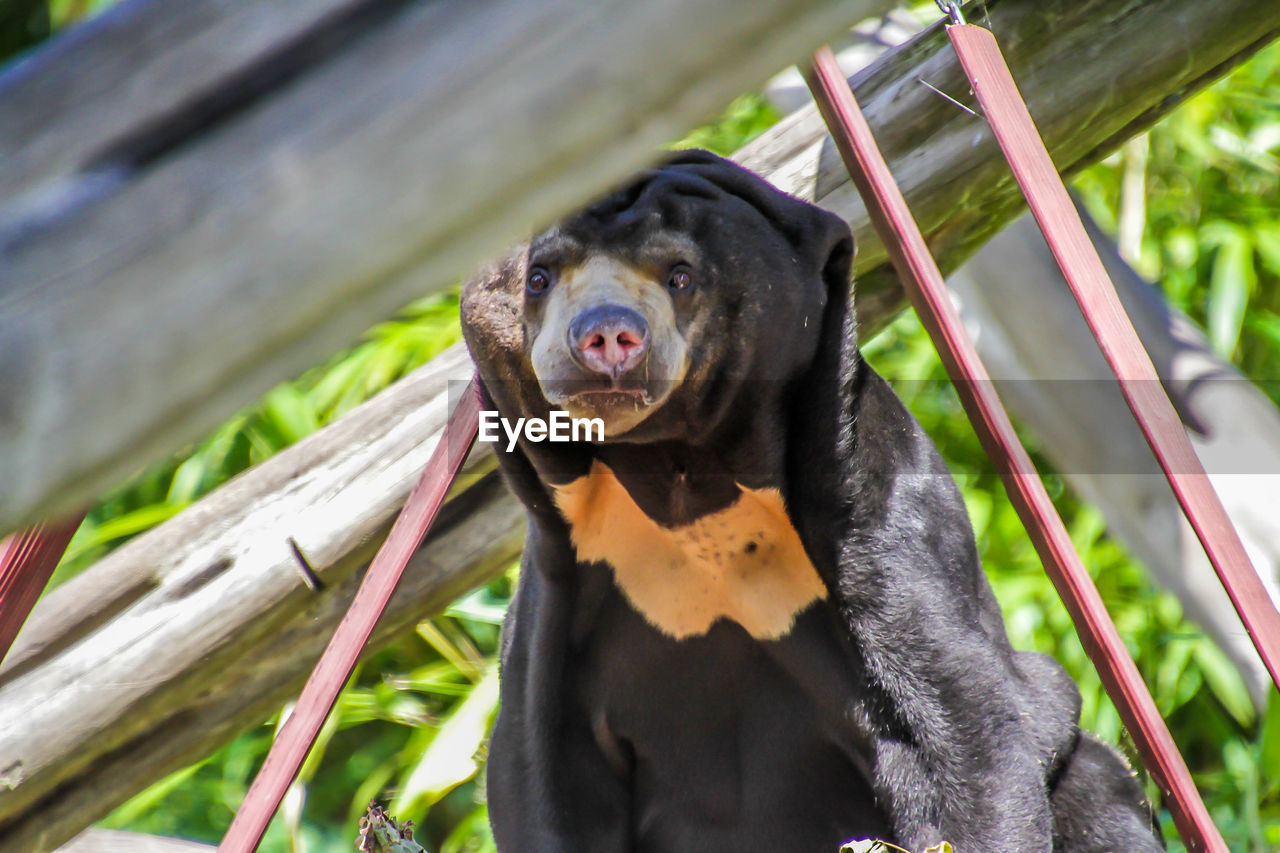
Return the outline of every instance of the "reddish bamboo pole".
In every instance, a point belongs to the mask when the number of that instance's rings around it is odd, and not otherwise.
[[[221,853],[250,853],[256,849],[286,791],[296,777],[323,724],[352,673],[362,651],[390,599],[408,561],[428,531],[475,440],[478,428],[479,392],[477,381],[473,379],[451,414],[432,455],[389,534],[373,560],[351,604],[299,696],[296,706],[279,733],[217,850]]]
[[[985,449],[1001,473],[1009,495],[1079,631],[1083,644],[1164,796],[1189,850],[1229,853],[1201,800],[1188,770],[1080,558],[1029,457],[1022,446],[950,298],[941,275],[831,51],[823,47],[804,75],[913,305],[930,334],[967,413]]]
[[[990,31],[973,25],[948,26],[949,36],[999,144],[1092,332],[1119,382],[1119,386],[1140,427],[1275,684],[1280,688],[1280,614],[1250,561],[1242,543],[1189,440],[1178,415],[1164,391],[1154,367],[1124,310],[1099,256],[1088,236]]]
[[[15,533],[0,543],[0,661],[1,663],[64,553],[69,542],[83,519],[81,515],[61,522],[37,524]]]

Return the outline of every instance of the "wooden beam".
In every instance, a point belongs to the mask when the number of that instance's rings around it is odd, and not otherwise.
[[[345,417],[228,483],[174,519],[129,542],[84,573],[54,590],[39,603],[0,671],[0,850],[49,851],[155,780],[193,762],[272,714],[295,694],[342,616],[364,569],[437,442],[452,395],[460,393],[473,370],[464,349],[458,345]],[[483,444],[473,456],[427,542],[416,554],[369,647],[376,649],[515,561],[523,540],[523,511],[499,481],[492,455]],[[325,587],[311,591],[290,544],[295,542]]]
[[[1090,165],[1179,105],[1183,100],[1280,36],[1280,4],[1258,4],[1252,0],[1222,0],[1209,6],[1198,0],[995,0],[967,13],[972,21],[992,28],[1059,171],[1070,174]],[[956,268],[1026,208],[986,123],[927,88],[926,82],[971,107],[976,105],[942,28],[935,26],[855,75],[850,81],[896,178],[944,273]],[[793,114],[739,152],[734,159],[768,176],[779,187],[837,212],[852,224],[858,247],[854,273],[863,335],[872,335],[905,305],[901,289],[816,110],[811,106]]]
[[[0,131],[0,440],[0,531],[80,505],[141,466],[194,440],[277,383],[300,373],[425,291],[447,285],[485,256],[651,160],[660,147],[853,21],[890,7],[894,0],[435,0],[184,0],[134,0],[52,44],[1,78]]]
[[[91,829],[82,833],[66,844],[57,849],[57,853],[214,853],[216,846],[178,839],[117,830]]]
[[[584,1],[408,4],[327,3],[307,16],[288,3],[188,3],[231,33],[267,30],[257,47],[214,73],[185,72],[183,44],[199,41],[190,22],[171,56],[158,38],[136,60],[151,73],[108,89],[113,104],[135,119],[98,137],[91,121],[66,134],[32,130],[0,145],[0,162],[33,162],[2,185],[22,189],[0,203],[0,482],[6,483],[0,530],[63,511],[205,431],[278,381],[301,371],[413,297],[448,282],[477,259],[600,189],[652,155],[653,149],[844,22],[889,4],[858,0],[823,6],[753,0],[588,4]],[[987,12],[1059,166],[1069,172],[1093,161],[1277,35],[1280,7],[1246,0],[991,0]],[[857,76],[857,93],[944,269],[953,268],[1018,212],[1021,203],[982,124],[934,94],[920,80],[964,98],[966,85],[936,28]],[[740,153],[742,161],[799,195],[815,198],[850,219],[859,237],[859,304],[870,332],[902,305],[900,293],[814,112],[804,110]],[[96,74],[57,72],[90,68],[127,29],[110,16],[68,46],[57,43],[0,79],[0,113],[17,116],[58,102],[95,103],[74,86],[51,98],[41,79],[92,80]],[[170,4],[137,0],[122,9],[139,28],[153,15],[187,15]],[[265,92],[254,91],[255,69],[276,83]],[[52,145],[48,156],[28,152],[28,142]],[[167,111],[144,107],[150,97],[170,104]],[[73,107],[49,122],[72,122]],[[168,77],[180,91],[166,101]]]

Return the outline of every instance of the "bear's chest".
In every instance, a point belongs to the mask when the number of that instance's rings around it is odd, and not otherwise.
[[[741,489],[731,504],[680,526],[660,525],[644,512],[608,466],[596,461],[587,475],[555,489],[555,500],[568,525],[579,564],[569,656],[565,659],[565,678],[574,708],[615,770],[632,778],[637,850],[834,849],[848,837],[891,836],[871,789],[864,667],[775,489]]]
[[[568,705],[566,724],[589,732],[614,772],[631,782],[636,851],[834,850],[849,837],[893,837],[870,784],[872,759],[865,670],[829,601],[817,599],[792,619],[784,637],[757,640],[737,618],[717,618],[705,632],[679,639],[655,627],[625,596],[608,567],[596,562],[580,567],[571,643],[563,663]]]
[[[637,504],[608,466],[596,461],[587,475],[555,489],[555,501],[570,527],[571,539],[580,562],[605,564],[612,572],[618,589],[651,626],[677,641],[703,635],[721,618],[735,622],[757,640],[776,640],[789,634],[799,613],[827,596],[827,590],[805,552],[776,489],[742,489],[733,504],[674,528],[656,523]]]

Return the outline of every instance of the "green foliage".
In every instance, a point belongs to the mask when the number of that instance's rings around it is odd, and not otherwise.
[[[694,130],[688,136],[670,145],[674,149],[693,148],[702,148],[727,157],[777,122],[781,116],[761,95],[749,94],[734,99],[716,121]]]
[[[115,4],[119,0],[49,0],[48,4],[50,17],[56,30],[98,14]]]
[[[1235,362],[1280,402],[1280,273],[1280,74],[1280,50],[1273,44],[1228,77],[1194,97],[1149,132],[1150,156],[1146,180],[1146,223],[1138,268],[1148,278],[1160,282],[1167,297],[1205,328],[1219,353]],[[1115,155],[1083,174],[1077,182],[1091,213],[1113,233],[1116,227],[1124,162]]]
[[[353,677],[291,802],[306,802],[273,823],[262,850],[351,850],[358,818],[371,798],[396,801],[395,814],[414,819],[426,849],[448,853],[494,850],[482,794],[484,735],[494,707],[492,675],[500,620],[514,581],[513,571],[375,656]],[[1276,206],[1280,117],[1280,47],[1272,47],[1151,130],[1141,271],[1160,280],[1168,298],[1208,328],[1215,344],[1254,378],[1273,380],[1280,350],[1280,208]],[[1233,851],[1264,851],[1280,844],[1280,700],[1258,721],[1237,674],[1197,627],[1185,621],[1175,598],[1152,587],[1145,574],[1106,533],[1099,513],[1076,498],[1037,455],[1052,495]],[[372,331],[368,340],[294,382],[282,385],[182,456],[148,471],[103,500],[75,539],[59,578],[78,571],[124,540],[171,515],[224,481],[341,414],[457,339],[456,293],[417,302],[399,318]],[[906,313],[866,347],[869,358],[896,386],[947,458],[963,489],[987,571],[997,591],[1014,645],[1053,654],[1082,686],[1085,726],[1130,748],[1115,712],[915,317]],[[224,831],[273,735],[274,720],[143,792],[112,814],[105,824],[213,841]],[[777,119],[760,98],[736,99],[721,120],[679,142],[728,153]],[[1123,163],[1110,160],[1081,174],[1076,184],[1099,221],[1114,231]],[[1166,813],[1165,829],[1173,850],[1182,850]]]

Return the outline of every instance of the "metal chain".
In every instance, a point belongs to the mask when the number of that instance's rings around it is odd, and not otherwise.
[[[958,0],[935,0],[936,5],[945,14],[949,16],[951,25],[964,25],[966,22],[961,12]]]

